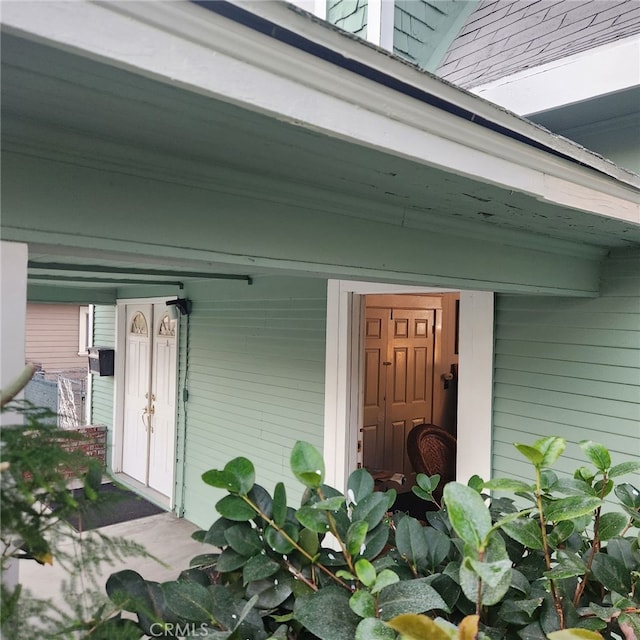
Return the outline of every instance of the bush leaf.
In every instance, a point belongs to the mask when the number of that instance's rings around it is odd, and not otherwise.
[[[353,556],[359,555],[361,550],[364,545],[368,529],[368,525],[366,521],[355,521],[350,526],[347,532],[346,541],[347,552]]]
[[[605,513],[600,516],[598,531],[598,536],[601,541],[606,541],[611,539],[620,534],[625,527],[628,521],[627,517],[619,513],[611,512],[609,513]]]
[[[323,458],[317,450],[311,444],[301,441],[297,441],[293,447],[290,458],[290,466],[295,476],[301,483],[310,488],[318,488],[322,485],[324,478],[325,470]]]
[[[355,640],[395,640],[396,636],[395,632],[387,626],[380,620],[374,617],[368,617],[360,622],[360,623],[356,629]]]
[[[361,619],[351,609],[349,605],[349,595],[345,590],[339,587],[330,586],[322,589],[310,595],[299,597],[296,601],[294,608],[294,618],[313,634],[322,640],[354,640],[356,629]]]
[[[318,510],[311,507],[304,506],[299,508],[296,513],[296,519],[306,528],[317,533],[324,533],[328,532],[330,528],[326,514],[324,511]]]
[[[216,509],[225,519],[236,521],[246,521],[250,520],[256,516],[256,511],[238,495],[227,495],[216,503]]]
[[[596,632],[584,629],[574,628],[560,631],[555,631],[548,634],[547,637],[550,640],[603,640],[603,636]]]
[[[611,460],[609,452],[603,445],[589,440],[584,440],[578,443],[584,453],[599,471],[603,471],[608,470],[611,465]]]
[[[548,467],[552,466],[564,451],[566,444],[566,440],[563,438],[550,436],[545,438],[540,439],[533,444],[534,448],[541,452],[542,456],[540,467]]]
[[[627,507],[634,510],[640,508],[640,492],[632,485],[628,483],[623,483],[615,487],[614,492],[622,504]]]
[[[396,616],[387,622],[387,625],[409,640],[422,640],[426,639],[433,640],[450,640],[450,635],[437,625],[433,620],[426,616],[418,614],[409,613]]]
[[[424,533],[424,528],[418,521],[411,517],[404,517],[399,522],[397,526],[395,539],[397,548],[401,555],[415,568],[418,564],[423,564],[429,551]]]
[[[535,490],[534,486],[519,480],[507,478],[498,478],[496,479],[484,482],[482,486],[487,489],[494,490],[516,492],[531,492]]]
[[[247,523],[244,522],[227,528],[224,533],[227,544],[235,551],[240,554],[246,556],[250,556],[260,552],[263,546],[259,536],[258,532]]]
[[[354,507],[352,515],[353,520],[363,520],[367,522],[370,529],[374,529],[382,520],[389,507],[389,500],[387,494],[380,492],[375,492],[365,498]]]
[[[272,518],[277,526],[282,526],[285,522],[287,513],[286,490],[283,482],[279,482],[275,485],[274,490],[272,504]]]
[[[475,549],[480,549],[492,527],[491,516],[480,494],[473,489],[457,482],[449,482],[444,489],[444,499],[451,524],[460,538]]]
[[[275,574],[280,569],[280,565],[274,560],[265,555],[259,554],[251,557],[246,563],[243,568],[243,583],[246,585],[251,582],[265,579]]]
[[[255,482],[255,470],[253,464],[247,459],[242,457],[238,457],[226,464],[223,471],[214,469],[207,471],[201,475],[204,483],[217,488],[225,489],[233,494],[238,494],[247,495],[252,488]]]
[[[376,609],[374,597],[367,590],[357,590],[351,597],[349,601],[349,606],[356,614],[362,618],[375,617]]]
[[[362,467],[352,472],[349,477],[347,487],[347,493],[351,503],[356,504],[374,492],[374,480],[370,473],[363,467]]]
[[[355,564],[355,570],[358,578],[365,586],[370,587],[373,585],[376,579],[376,571],[373,565],[367,560],[361,557]]]
[[[436,609],[448,612],[448,607],[440,595],[428,582],[429,578],[422,578],[412,580],[402,581],[382,589],[378,598],[378,606],[380,617],[384,620],[388,620],[402,613],[422,613]]]
[[[613,478],[628,474],[633,473],[640,471],[640,462],[633,461],[631,462],[626,462],[615,465],[609,469],[608,474],[608,478]]]
[[[211,620],[212,597],[208,589],[202,585],[192,582],[180,582],[176,581],[164,583],[162,589],[168,606],[171,611],[182,618],[195,622],[203,622]]]
[[[597,553],[594,557],[592,562],[591,571],[593,575],[606,589],[625,595],[629,593],[631,589],[631,577],[630,573],[622,563],[609,555],[602,553]]]
[[[558,522],[566,520],[571,520],[580,516],[589,514],[603,503],[599,498],[591,496],[572,496],[551,502],[546,505],[544,510],[547,521],[552,522]]]
[[[538,523],[534,520],[528,519],[520,519],[505,523],[502,528],[507,535],[521,544],[532,549],[542,549],[543,547],[541,531]]]
[[[531,462],[535,467],[540,467],[543,459],[543,454],[537,449],[532,446],[524,444],[518,443],[514,443],[515,448]]]

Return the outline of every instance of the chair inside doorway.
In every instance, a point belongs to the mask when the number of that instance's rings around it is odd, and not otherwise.
[[[422,473],[429,476],[440,475],[440,482],[433,494],[437,502],[441,503],[444,484],[455,480],[457,443],[456,438],[441,427],[433,424],[421,424],[414,427],[410,432],[407,439],[407,452],[416,473]]]

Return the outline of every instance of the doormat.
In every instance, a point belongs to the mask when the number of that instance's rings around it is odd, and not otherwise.
[[[153,515],[164,513],[166,511],[135,493],[113,483],[103,483],[98,490],[98,498],[94,500],[86,500],[83,488],[76,489],[71,492],[78,503],[79,507],[77,511],[69,515],[66,519],[76,531],[85,531]]]

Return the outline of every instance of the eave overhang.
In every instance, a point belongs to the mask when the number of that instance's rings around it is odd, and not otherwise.
[[[65,2],[7,2],[3,7],[3,27],[6,31],[52,43],[83,56],[100,58],[108,63],[228,101],[340,137],[508,187],[522,189],[541,198],[562,203],[566,198],[556,181],[572,182],[590,204],[583,203],[586,210],[640,223],[637,195],[639,177],[498,107],[399,60],[281,2],[215,2]],[[347,113],[336,123],[334,110],[315,109],[308,101],[314,92],[339,100],[343,108],[350,104],[358,113],[354,123]],[[406,145],[406,136],[393,136],[403,126],[409,126],[419,135],[442,138],[441,153],[419,151],[432,145]],[[617,214],[589,198],[597,191],[621,199]],[[376,135],[369,121],[384,118],[391,128]],[[301,95],[294,103],[284,88],[287,82],[294,82]],[[476,153],[462,163],[456,144]],[[505,161],[521,169],[500,175]],[[243,71],[251,72],[251,83],[237,81]],[[636,207],[629,203],[629,186],[635,187]],[[422,96],[429,97],[436,109],[425,110]],[[544,177],[531,175],[531,171],[544,173]],[[152,47],[154,56],[146,55]]]

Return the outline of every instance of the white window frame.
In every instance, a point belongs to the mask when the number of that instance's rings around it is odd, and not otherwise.
[[[327,483],[343,491],[349,474],[357,467],[357,443],[362,416],[362,398],[363,388],[362,359],[364,294],[427,293],[446,293],[454,290],[446,289],[336,280],[328,280],[327,300],[324,449]],[[456,479],[464,483],[475,473],[486,479],[491,476],[494,301],[493,292],[477,291],[460,291],[458,408],[457,438],[458,442]]]
[[[92,344],[92,305],[79,307],[79,331],[78,354],[80,356],[88,355],[88,349]]]

